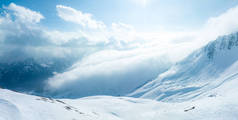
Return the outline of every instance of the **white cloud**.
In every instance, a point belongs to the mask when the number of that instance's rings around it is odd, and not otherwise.
[[[136,31],[133,26],[127,24],[121,23],[112,23],[111,29],[112,33],[112,35],[115,39],[126,42],[127,43],[131,41],[134,41],[135,40],[137,35]]]
[[[209,18],[205,25],[198,31],[197,30],[197,35],[195,40],[194,41],[193,40],[194,44],[199,44],[197,45],[202,46],[206,44],[212,40],[214,40],[219,36],[221,36],[235,32],[237,32],[238,30],[238,6],[236,6],[236,7],[228,9],[227,11],[218,16]]]
[[[111,95],[120,94],[125,94],[128,92],[134,90],[138,86],[149,80],[154,78],[161,72],[165,71],[169,67],[171,63],[167,60],[165,55],[161,52],[151,54],[152,51],[148,51],[136,49],[137,50],[122,51],[110,50],[106,50],[100,51],[83,58],[81,61],[79,61],[70,68],[69,71],[65,72],[62,74],[58,74],[48,80],[51,89],[49,90],[57,91],[56,94],[60,93],[59,91],[64,91],[59,95],[65,95],[69,94],[74,93],[75,96],[79,96],[96,95],[99,91],[103,94]],[[82,92],[86,90],[88,92]],[[67,89],[70,87],[70,90]],[[160,58],[164,58],[163,60]]]
[[[74,9],[73,8],[61,5],[57,5],[56,8],[57,8],[58,16],[66,21],[76,23],[82,25],[84,27],[86,27],[94,29],[104,29],[105,27],[104,23],[100,21],[95,20],[93,19],[91,14],[87,13],[84,13],[78,10]]]
[[[216,17],[213,17],[209,19],[206,25],[206,28],[204,29],[209,29],[206,31],[214,32],[212,33],[220,35],[229,34],[233,32],[238,30],[238,6],[235,7],[230,9],[224,13]],[[210,31],[211,30],[213,31]]]
[[[21,6],[19,6],[13,3],[11,3],[8,7],[4,7],[7,9],[11,11],[13,11],[13,13],[17,18],[19,20],[22,22],[35,23],[41,22],[39,21],[45,17],[38,12],[34,11],[33,11],[29,9],[25,8]]]
[[[61,32],[56,30],[52,31],[45,29],[45,27],[39,27],[40,20],[44,18],[41,14],[37,12],[21,6],[12,3],[8,6],[2,8],[4,14],[0,15],[0,53],[1,60],[0,61],[1,62],[4,60],[1,58],[8,59],[5,61],[12,61],[16,60],[17,61],[16,57],[26,58],[31,57],[36,58],[41,57],[54,58],[54,57],[58,58],[62,58],[67,56],[78,55],[83,51],[77,52],[80,48],[78,50],[74,50],[77,48],[70,48],[67,44],[72,41],[79,41],[84,37],[76,32]],[[73,44],[75,43],[70,43]]]

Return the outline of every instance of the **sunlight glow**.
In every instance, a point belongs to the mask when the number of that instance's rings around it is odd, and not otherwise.
[[[134,3],[135,1],[135,3],[140,5],[144,7],[148,5],[148,3],[152,0],[133,0]]]

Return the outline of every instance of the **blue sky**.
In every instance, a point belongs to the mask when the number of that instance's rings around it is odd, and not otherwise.
[[[208,18],[217,16],[230,8],[234,7],[238,4],[238,0],[95,0],[59,0],[1,0],[0,3],[2,5],[7,5],[12,2],[18,5],[20,5],[35,11],[38,11],[45,16],[46,19],[42,20],[41,23],[42,24],[49,26],[49,28],[70,29],[73,25],[69,24],[58,18],[56,11],[56,5],[63,5],[72,7],[83,12],[90,13],[92,14],[94,19],[102,21],[106,24],[110,24],[114,22],[120,22],[132,25],[138,30],[143,31],[150,31],[167,30],[171,31],[185,30],[189,30],[198,28],[206,22]]]

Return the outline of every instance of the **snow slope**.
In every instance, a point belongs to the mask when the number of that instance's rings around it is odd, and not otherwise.
[[[237,102],[238,94],[237,95],[238,88],[235,86],[238,84],[238,80],[234,79],[225,83],[219,87],[207,92],[207,95],[199,99],[195,100],[190,100],[182,102],[176,102],[172,103],[168,102],[161,102],[153,100],[139,98],[121,97],[99,96],[89,97],[78,99],[54,99],[46,98],[18,93],[8,90],[4,89],[0,89],[0,120],[176,120],[237,120],[238,116],[238,100]]]
[[[235,33],[221,37],[214,41],[210,43],[204,47],[194,52],[182,61],[173,66],[171,69],[166,72],[161,74],[154,80],[146,84],[129,95],[130,96],[145,98],[153,99],[161,101],[165,101],[176,102],[194,99],[204,96],[207,92],[212,90],[222,85],[228,81],[238,79],[238,53],[237,55],[238,49],[238,33]]]

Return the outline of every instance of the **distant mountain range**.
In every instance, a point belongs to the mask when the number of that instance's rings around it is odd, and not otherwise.
[[[39,94],[43,95],[45,83],[48,78],[53,76],[55,74],[53,73],[58,73],[62,72],[72,65],[72,61],[71,61],[64,59],[52,59],[36,60],[32,58],[28,58],[20,61],[18,61],[7,63],[6,62],[0,63],[0,87],[5,88],[17,91],[24,92]]]

